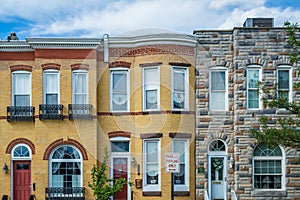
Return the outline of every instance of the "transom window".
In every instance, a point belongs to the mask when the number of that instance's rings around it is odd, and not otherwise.
[[[250,109],[259,109],[261,108],[261,104],[259,92],[259,82],[261,82],[261,68],[258,66],[250,65],[252,66],[248,66],[247,73],[247,107]]]
[[[210,71],[210,110],[227,110],[228,100],[227,95],[228,97],[227,90],[227,73],[226,69],[220,68],[221,69],[217,68],[215,69]]]
[[[50,187],[61,187],[65,188],[72,187],[81,187],[82,183],[82,157],[79,151],[73,147],[71,146],[65,145],[67,146],[62,146],[56,149],[52,152],[51,158],[49,161],[50,169],[49,173]]]
[[[128,111],[129,109],[129,80],[128,69],[122,68],[113,68],[115,69],[111,69],[111,84],[110,89],[111,93],[110,97],[111,97],[110,103],[111,111]]]
[[[26,160],[31,159],[31,150],[27,145],[23,144],[18,144],[20,145],[17,145],[13,148],[12,153],[13,151],[12,155],[12,159],[21,160]]]
[[[284,177],[283,156],[282,151],[280,147],[271,148],[269,147],[265,144],[260,144],[255,148],[254,152],[253,165],[254,165],[253,169],[254,171],[253,175],[254,177],[254,181],[253,185],[254,189],[262,189],[274,190],[283,189],[283,183]]]
[[[224,142],[220,140],[214,140],[214,142],[213,140],[209,146],[209,151],[215,151],[213,152],[222,151],[226,151],[226,146]]]

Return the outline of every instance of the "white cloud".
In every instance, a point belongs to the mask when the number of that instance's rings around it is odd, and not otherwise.
[[[300,21],[298,14],[300,10],[293,10],[289,8],[282,10],[279,8],[266,8],[264,5],[266,0],[253,0],[245,2],[245,0],[162,0],[118,0],[114,1],[106,0],[47,0],[49,1],[33,0],[28,1],[20,0],[1,1],[0,12],[0,20],[5,21],[11,21],[14,19],[28,21],[28,27],[22,27],[21,33],[24,37],[37,36],[49,36],[84,37],[101,37],[105,32],[114,35],[136,29],[150,27],[170,29],[185,33],[192,34],[193,30],[222,28],[230,29],[236,26],[241,26],[247,17],[274,17],[276,24],[282,25],[284,20]]]

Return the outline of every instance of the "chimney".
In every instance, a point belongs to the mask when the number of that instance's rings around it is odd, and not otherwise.
[[[266,28],[270,28],[274,27],[274,18],[247,18],[243,25],[243,27],[253,27]]]
[[[7,37],[7,40],[10,41],[15,41],[19,40],[15,32],[11,32],[10,36]]]

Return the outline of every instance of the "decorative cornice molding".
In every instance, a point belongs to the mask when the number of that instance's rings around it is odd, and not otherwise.
[[[42,64],[41,66],[43,70],[51,69],[60,70],[61,66],[61,65],[54,63],[45,63],[47,64]]]
[[[25,71],[32,72],[32,68],[34,67],[27,65],[12,65],[11,67],[10,65],[11,72],[18,71]]]

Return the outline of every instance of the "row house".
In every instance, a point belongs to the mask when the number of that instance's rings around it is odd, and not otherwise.
[[[0,96],[1,112],[0,128],[1,134],[0,161],[3,166],[4,175],[0,177],[2,184],[0,191],[3,199],[27,200],[32,199],[93,199],[93,191],[87,186],[91,178],[91,170],[94,165],[99,165],[103,158],[105,149],[109,149],[109,176],[115,178],[123,178],[135,184],[131,187],[126,186],[114,196],[114,199],[169,199],[172,194],[178,199],[195,199],[195,156],[194,152],[195,124],[195,70],[196,40],[190,36],[155,30],[149,30],[116,37],[105,35],[102,39],[84,38],[28,38],[23,41],[13,39],[0,42],[1,95]],[[165,157],[166,153],[179,153],[178,173],[172,174],[166,171]],[[173,194],[171,185],[174,181]]]
[[[279,118],[291,115],[283,109],[268,108],[263,104],[262,97],[266,95],[260,88],[260,82],[262,87],[269,88],[273,95],[283,96],[290,101],[299,102],[299,89],[293,87],[293,83],[300,80],[297,75],[297,65],[290,63],[289,54],[292,49],[287,43],[288,36],[284,28],[273,28],[274,20],[269,18],[248,18],[243,27],[236,27],[231,30],[197,30],[193,32],[198,39],[198,48],[196,66],[197,71],[196,76],[196,193],[197,199],[210,199],[214,200],[221,199],[298,199],[300,195],[300,170],[299,159],[300,153],[299,149],[288,148],[283,146],[269,147],[264,144],[259,144],[250,134],[250,129],[260,129],[259,117],[266,116],[270,127],[276,127],[276,123]]]

